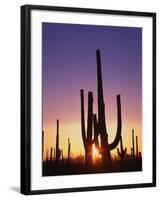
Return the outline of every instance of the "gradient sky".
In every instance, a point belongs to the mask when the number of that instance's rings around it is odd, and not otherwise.
[[[110,142],[114,139],[117,126],[116,94],[120,94],[122,103],[122,133],[124,140],[124,146],[127,146],[128,153],[130,153],[131,141],[131,129],[134,128],[136,133],[139,137],[139,142],[140,150],[142,150],[141,138],[142,132],[141,122],[142,108],[142,28],[89,25],[84,25],[49,23],[42,23],[42,65],[43,75],[42,80],[43,96],[43,128],[45,132],[45,150],[51,146],[55,147],[56,123],[56,119],[60,119],[60,146],[64,151],[65,156],[67,152],[67,138],[69,137],[72,144],[71,149],[72,155],[84,153],[84,150],[81,135],[80,95],[80,89],[83,88],[85,93],[85,116],[87,122],[87,91],[93,91],[94,99],[94,112],[97,112],[97,91],[96,62],[96,49],[100,49],[101,55],[103,79],[104,97],[106,109],[106,121]]]

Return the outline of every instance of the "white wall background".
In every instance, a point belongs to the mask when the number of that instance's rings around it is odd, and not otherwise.
[[[24,196],[19,193],[20,167],[20,6],[24,4],[41,4],[61,6],[81,7],[85,7],[107,9],[142,11],[157,12],[157,37],[160,33],[160,27],[159,23],[160,11],[160,4],[158,0],[135,0],[131,1],[125,0],[100,0],[96,1],[92,0],[44,0],[46,1],[38,0],[22,1],[2,0],[0,6],[0,199],[9,199],[16,200],[29,198],[32,199],[44,199],[48,200],[53,198],[58,200],[65,199],[75,200],[76,199],[94,199],[101,198],[101,200],[106,199],[113,199],[124,200],[129,198],[130,200],[135,199],[159,199],[160,193],[160,157],[157,155],[157,188],[146,188],[134,189],[91,192],[60,194],[56,194],[33,196]],[[157,89],[157,154],[160,150],[160,139],[159,135],[160,127],[158,123],[160,119],[159,111],[160,107],[160,96]],[[160,47],[158,44],[160,43],[158,36],[157,38],[157,86],[160,85],[160,72],[158,67],[159,63]]]

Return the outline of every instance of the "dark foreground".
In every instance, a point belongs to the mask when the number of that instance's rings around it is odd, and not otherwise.
[[[99,161],[93,163],[92,167],[87,168],[84,161],[78,161],[75,159],[69,160],[71,161],[63,160],[65,161],[60,160],[58,164],[54,161],[44,161],[43,164],[43,172],[42,176],[46,176],[65,175],[86,174],[101,173],[106,173],[121,172],[125,172],[142,171],[142,160],[140,157],[139,159],[131,160],[133,159],[128,159],[123,162],[119,160],[113,160],[111,166],[106,166],[105,168],[103,167],[101,162]]]

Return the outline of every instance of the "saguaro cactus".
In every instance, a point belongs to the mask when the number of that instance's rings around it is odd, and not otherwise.
[[[132,143],[131,154],[133,160],[135,157],[135,151],[134,138],[134,129],[132,129]]]
[[[92,92],[88,92],[88,111],[87,128],[87,134],[85,128],[85,124],[84,107],[84,94],[83,89],[80,90],[81,102],[81,122],[82,136],[85,152],[85,162],[87,166],[91,166],[92,162],[92,124],[93,118],[92,120],[93,116],[93,96]]]
[[[56,151],[54,147],[54,161],[56,158]]]
[[[51,146],[50,153],[50,160],[52,163],[52,148]]]
[[[123,149],[123,144],[122,137],[121,135],[120,144],[120,151],[118,147],[117,149],[117,152],[119,156],[120,157],[122,162],[124,162],[124,159],[126,155],[127,149],[128,148]]]
[[[61,151],[59,147],[59,120],[57,120],[57,128],[56,141],[56,162],[58,163],[61,156]]]
[[[44,131],[42,131],[42,160],[43,162],[44,150]]]
[[[70,156],[71,144],[69,137],[68,139],[68,162],[70,160]]]
[[[120,95],[117,95],[117,131],[116,136],[114,140],[110,145],[108,142],[108,135],[106,126],[105,113],[105,105],[103,95],[103,85],[102,76],[101,63],[100,50],[97,50],[96,54],[97,64],[97,83],[98,101],[98,121],[95,114],[95,124],[94,122],[95,127],[93,128],[97,129],[98,133],[96,134],[99,135],[100,133],[101,143],[101,151],[102,159],[103,163],[105,166],[110,163],[111,159],[111,156],[110,151],[114,149],[115,149],[119,142],[121,137],[121,129],[122,125],[121,114],[121,106]]]
[[[138,136],[136,136],[136,157],[138,160],[139,155],[138,142]]]

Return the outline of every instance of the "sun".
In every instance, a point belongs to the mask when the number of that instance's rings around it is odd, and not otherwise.
[[[94,144],[92,146],[92,156],[95,161],[97,158],[100,158],[100,155]]]

